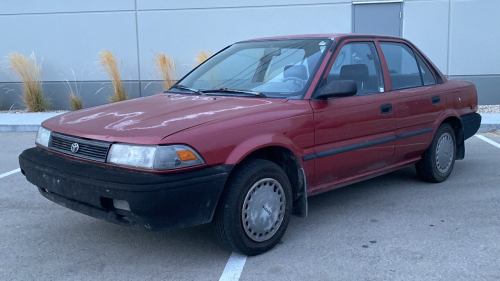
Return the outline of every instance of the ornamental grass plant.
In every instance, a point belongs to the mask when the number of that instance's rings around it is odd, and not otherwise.
[[[26,105],[29,112],[43,112],[47,110],[50,104],[50,100],[44,97],[42,86],[42,71],[41,64],[38,63],[33,52],[28,58],[19,53],[12,53],[7,57],[10,63],[9,69],[17,73],[23,85],[23,100]]]
[[[108,50],[103,50],[105,51],[100,52],[98,61],[100,62],[105,71],[109,77],[112,83],[114,90],[113,94],[108,98],[110,102],[116,102],[123,101],[129,99],[125,91],[121,78],[120,71],[122,67],[122,60],[118,60],[115,54]]]
[[[175,76],[176,72],[176,65],[174,60],[171,56],[170,58],[164,53],[159,53],[153,52],[155,56],[152,60],[155,66],[154,70],[156,77],[163,81],[163,90],[165,91],[169,90],[174,83]]]
[[[198,51],[200,52],[196,53],[194,61],[196,62],[196,65],[194,66],[197,66],[204,62],[205,61],[214,54],[210,51],[204,52],[206,51]]]

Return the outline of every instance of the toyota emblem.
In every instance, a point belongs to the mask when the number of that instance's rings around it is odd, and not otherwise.
[[[77,153],[79,149],[79,144],[77,143],[73,143],[71,146],[71,152],[73,153]]]

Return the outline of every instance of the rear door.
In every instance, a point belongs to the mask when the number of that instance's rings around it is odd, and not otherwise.
[[[309,186],[317,186],[312,191],[321,189],[333,183],[337,184],[362,174],[366,174],[378,169],[386,167],[392,163],[395,146],[395,122],[393,106],[394,93],[386,92],[383,75],[378,53],[380,52],[373,41],[367,40],[351,40],[342,42],[319,85],[323,86],[334,80],[353,80],[357,83],[358,91],[355,96],[337,98],[326,100],[316,100],[312,98],[310,102],[314,112],[315,128],[315,154],[307,156],[305,160],[315,159],[315,177],[308,182]]]
[[[419,53],[410,45],[403,41],[381,41],[379,42],[389,74],[391,84],[390,89],[396,94],[394,104],[396,119],[396,135],[397,139],[395,156],[397,161],[409,160],[420,156],[427,147],[432,139],[435,123],[439,116],[446,107],[446,99],[444,86],[436,83],[436,78],[430,68],[424,61]]]

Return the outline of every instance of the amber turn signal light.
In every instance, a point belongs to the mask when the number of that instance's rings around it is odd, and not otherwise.
[[[183,150],[181,151],[176,151],[177,155],[178,155],[180,160],[183,161],[197,160],[198,159],[196,155],[192,152],[188,150]]]

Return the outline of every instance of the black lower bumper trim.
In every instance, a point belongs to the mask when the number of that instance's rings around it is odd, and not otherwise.
[[[20,166],[28,181],[39,187],[40,193],[49,200],[76,211],[87,215],[121,225],[125,225],[144,230],[158,230],[172,228],[180,228],[207,223],[211,221],[224,185],[233,165],[224,165],[200,169],[187,172],[160,175],[144,172],[139,172],[80,161],[53,153],[37,147],[25,150],[19,157]],[[130,207],[130,211],[114,208],[113,200],[126,200]]]
[[[464,133],[464,140],[465,140],[471,137],[475,134],[476,134],[480,127],[482,118],[480,114],[476,113],[472,113],[470,114],[464,115],[460,117]]]

